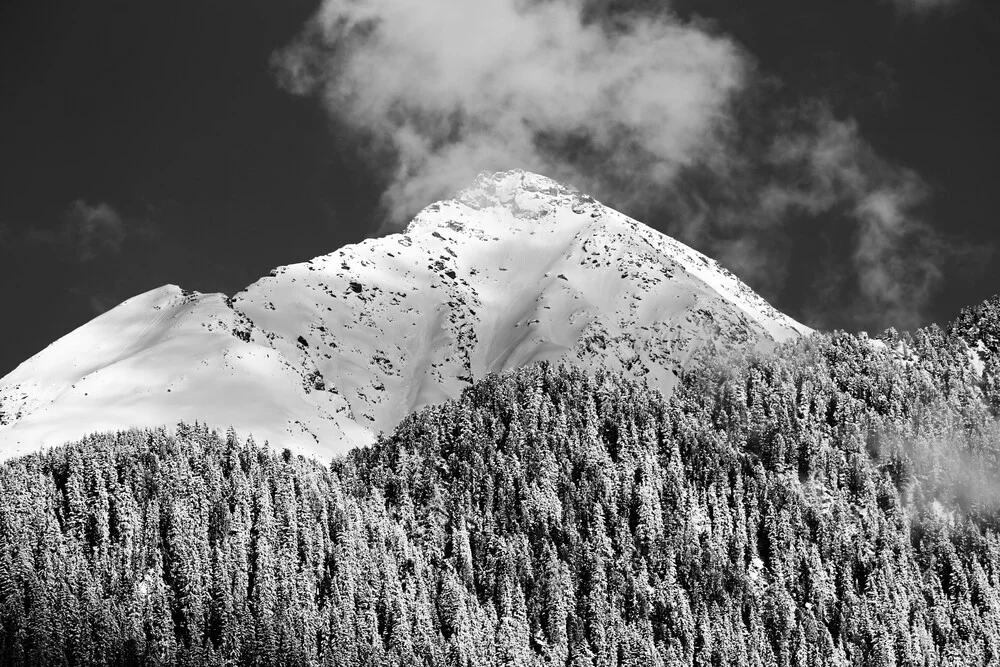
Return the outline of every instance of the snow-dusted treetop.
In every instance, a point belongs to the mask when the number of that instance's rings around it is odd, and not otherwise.
[[[590,368],[605,366],[643,378],[651,385],[669,392],[679,372],[708,340],[722,347],[767,346],[810,330],[774,309],[728,271],[698,252],[546,177],[521,171],[484,174],[454,199],[433,204],[420,212],[403,233],[367,240],[300,264],[281,267],[233,297],[185,292],[172,284],[134,297],[53,343],[0,381],[0,459],[56,444],[96,431],[200,420],[223,429],[231,425],[261,441],[324,458],[369,441],[415,409],[453,397],[477,378],[540,360],[565,360]]]

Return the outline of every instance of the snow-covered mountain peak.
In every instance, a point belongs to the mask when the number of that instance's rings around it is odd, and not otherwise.
[[[532,195],[552,201],[565,200],[579,194],[576,189],[562,184],[545,176],[517,169],[508,171],[479,174],[472,186],[459,192],[456,199],[474,208],[485,208],[493,206],[515,206],[518,195]]]
[[[580,213],[586,208],[595,209],[600,206],[595,200],[573,188],[541,175],[519,169],[493,173],[481,173],[470,187],[463,189],[452,199],[434,203],[422,210],[407,227],[405,234],[415,234],[433,230],[442,226],[449,226],[457,231],[472,221],[475,231],[485,232],[500,225],[511,225],[512,221],[536,221],[544,219],[559,209],[570,209]],[[469,218],[468,213],[473,212],[491,212],[491,215],[473,215],[470,220],[459,221],[455,218]],[[517,229],[522,226],[520,222],[512,222]]]
[[[303,263],[280,267],[235,296],[191,294],[172,285],[137,296],[64,337],[0,381],[0,458],[80,437],[92,431],[200,420],[223,429],[231,425],[275,446],[324,457],[370,441],[414,410],[458,396],[465,387],[484,376],[544,360],[619,370],[668,392],[703,347],[767,347],[810,330],[771,307],[739,279],[697,251],[546,177],[521,171],[482,175],[455,198],[426,207],[403,233],[370,239]]]

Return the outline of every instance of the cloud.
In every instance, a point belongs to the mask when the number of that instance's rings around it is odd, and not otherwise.
[[[847,264],[841,264],[819,278],[826,283],[846,286],[848,294],[841,293],[841,312],[831,312],[831,303],[818,302],[813,310],[825,310],[827,314],[812,313],[816,319],[829,321],[831,313],[866,327],[875,319],[893,322],[904,328],[917,324],[940,278],[939,256],[918,251],[943,244],[918,245],[922,240],[933,241],[937,233],[919,218],[917,210],[929,195],[929,189],[916,173],[897,166],[880,157],[860,134],[855,122],[838,120],[823,106],[811,109],[811,121],[803,131],[779,136],[766,159],[784,174],[794,174],[794,178],[780,178],[761,190],[760,203],[767,215],[785,223],[806,222],[831,213],[837,225],[849,225],[852,244]]]
[[[318,97],[333,121],[357,136],[371,165],[384,179],[384,232],[397,229],[422,207],[467,186],[478,172],[522,167],[567,182],[713,255],[773,301],[780,295],[795,262],[796,238],[828,230],[847,244],[816,278],[814,299],[800,308],[814,326],[848,322],[857,327],[908,326],[919,322],[949,263],[969,254],[968,247],[935,232],[919,215],[931,191],[918,175],[878,155],[851,118],[838,118],[823,99],[796,99],[759,68],[753,56],[707,24],[682,20],[667,10],[611,12],[609,5],[579,0],[428,0],[326,0],[296,40],[272,57],[278,80],[290,93]]]
[[[67,245],[72,248],[81,261],[89,261],[105,254],[115,254],[119,252],[127,234],[126,223],[117,211],[107,203],[102,202],[92,206],[81,199],[73,202],[67,212],[62,232]]]
[[[961,4],[963,0],[892,0],[893,3],[900,12],[920,15],[924,15],[932,12],[944,10],[950,10]]]
[[[847,246],[834,253],[823,268],[813,261],[813,291],[802,309],[812,326],[825,327],[833,324],[878,330],[890,325],[905,328],[920,325],[948,267],[961,263],[982,266],[992,249],[974,248],[933,228],[922,216],[924,206],[933,192],[918,174],[881,157],[862,136],[856,121],[836,118],[827,105],[812,99],[795,107],[776,110],[756,108],[738,126],[756,125],[759,135],[748,143],[728,146],[725,170],[704,169],[682,176],[672,187],[673,198],[668,204],[675,222],[671,231],[704,249],[774,301],[788,280],[795,238],[807,234],[817,238],[827,233]]]
[[[383,202],[388,221],[399,225],[425,205],[465,186],[481,171],[521,167],[572,182],[597,194],[612,194],[620,202],[667,183],[678,170],[703,158],[729,116],[727,106],[742,86],[748,61],[732,41],[667,14],[587,18],[582,0],[482,0],[429,0],[419,3],[402,0],[326,0],[299,38],[273,58],[282,84],[293,93],[318,95],[335,118],[365,135],[378,159],[390,163]]]
[[[28,226],[23,235],[28,242],[41,245],[60,246],[70,252],[76,261],[84,263],[121,253],[124,245],[128,239],[149,241],[158,237],[158,227],[148,219],[135,220],[123,217],[113,206],[105,202],[90,204],[83,200],[73,201],[64,214],[61,224],[57,228],[37,226]]]
[[[71,295],[81,300],[85,301],[91,312],[96,316],[104,313],[119,304],[121,300],[117,294],[107,290],[96,289],[80,286],[75,286],[70,289]]]
[[[923,208],[933,192],[916,172],[894,164],[879,155],[861,135],[856,122],[836,119],[823,105],[811,110],[813,121],[808,130],[797,135],[779,137],[769,158],[775,164],[792,168],[799,177],[791,184],[781,182],[763,190],[764,209],[788,220],[798,213],[807,213],[805,220],[833,213],[834,224],[847,225],[852,229],[849,260],[818,279],[844,285],[836,305],[826,302],[816,302],[814,316],[818,321],[847,320],[860,327],[880,328],[890,323],[902,329],[922,325],[925,311],[941,283],[946,266],[959,259],[982,262],[988,249],[979,251],[934,229],[923,217]]]

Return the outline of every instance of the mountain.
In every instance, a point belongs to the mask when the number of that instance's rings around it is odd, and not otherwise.
[[[481,176],[454,199],[427,206],[403,232],[365,241],[303,263],[282,267],[231,298],[165,286],[130,299],[50,345],[0,381],[0,459],[59,444],[91,432],[198,420],[223,429],[231,425],[261,441],[326,458],[357,444],[368,444],[416,409],[454,397],[478,378],[540,361],[567,361],[588,369],[609,368],[669,392],[700,348],[769,347],[810,330],[774,309],[728,271],[700,253],[572,189],[533,173],[513,171]]]

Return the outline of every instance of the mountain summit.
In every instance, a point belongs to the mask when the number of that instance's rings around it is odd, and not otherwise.
[[[574,190],[534,173],[514,171],[480,175],[473,186],[420,212],[403,233],[365,241],[303,263],[280,267],[233,297],[185,291],[170,285],[136,296],[51,344],[0,381],[0,459],[101,431],[198,420],[223,429],[231,425],[261,441],[324,458],[371,441],[415,409],[452,398],[478,378],[542,360],[565,360],[590,369],[602,366],[625,372],[667,392],[696,352],[709,342],[721,347],[768,346],[810,330],[774,309],[732,274],[704,255]]]

